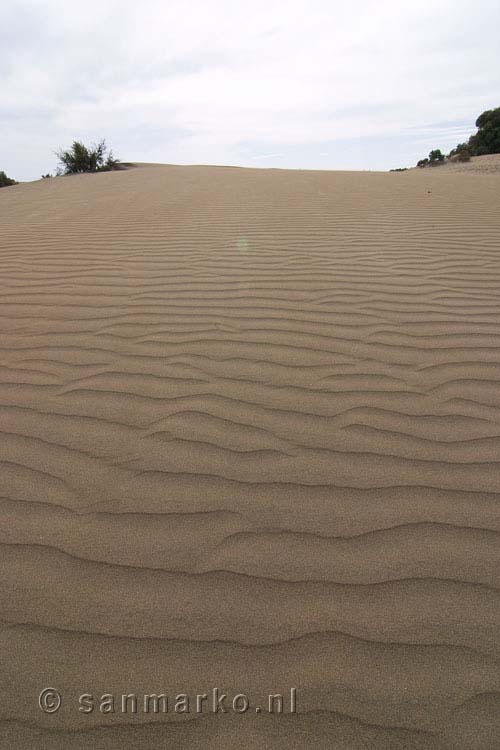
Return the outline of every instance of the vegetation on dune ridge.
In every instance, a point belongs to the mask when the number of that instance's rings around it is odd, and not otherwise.
[[[113,152],[107,148],[104,138],[98,143],[88,147],[80,141],[74,141],[70,149],[66,150],[62,149],[56,152],[59,162],[59,166],[56,172],[56,176],[61,176],[74,174],[91,173],[114,170],[130,165],[127,163],[121,163],[119,159],[113,156]],[[17,182],[9,177],[2,171],[0,171],[0,188],[17,184]],[[51,173],[41,175],[42,179],[48,179],[52,177]]]
[[[113,156],[113,152],[107,148],[105,139],[89,147],[80,141],[74,140],[69,150],[60,149],[56,154],[59,160],[59,166],[56,172],[56,176],[62,176],[74,174],[91,173],[106,171],[128,167],[131,163],[123,163],[117,158]],[[9,178],[4,171],[0,171],[0,188],[17,184],[16,180]],[[53,177],[49,172],[40,176],[44,180]]]
[[[477,133],[469,138],[468,145],[470,153],[475,156],[498,153],[500,153],[500,106],[498,108],[486,111],[481,114],[476,121]]]
[[[65,175],[108,171],[119,168],[120,160],[114,157],[112,151],[108,151],[105,140],[101,141],[89,148],[79,141],[74,141],[69,150],[60,150],[56,153],[60,163],[57,174]]]
[[[471,136],[467,142],[458,144],[455,148],[450,151],[446,158],[438,148],[431,151],[428,158],[422,159],[417,162],[418,167],[434,166],[442,164],[446,161],[458,161],[465,162],[470,160],[471,156],[479,156],[500,153],[500,107],[494,109],[484,111],[477,119],[475,124],[477,129],[477,133]]]
[[[467,162],[473,156],[500,154],[500,107],[485,111],[476,119],[477,132],[468,138],[467,142],[460,143],[445,156],[440,149],[432,149],[428,157],[421,159],[417,162],[417,167],[437,166],[452,161]],[[93,173],[125,168],[133,165],[123,162],[113,156],[113,152],[107,148],[105,140],[104,139],[89,147],[80,141],[75,140],[68,150],[61,149],[56,152],[59,161],[56,176],[87,173]],[[4,171],[0,171],[0,188],[17,184],[16,180],[9,178]],[[389,170],[393,172],[407,171],[405,167]],[[51,173],[42,174],[42,179],[52,178]]]
[[[4,171],[0,171],[0,188],[9,186],[17,184],[16,180],[10,178],[6,175]]]

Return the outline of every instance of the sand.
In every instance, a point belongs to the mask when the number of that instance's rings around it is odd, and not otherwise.
[[[500,173],[500,154],[493,154],[473,157],[467,162],[453,161],[447,161],[437,166],[430,167],[426,167],[426,170],[430,169],[449,172],[472,173],[482,174],[495,173]]]
[[[126,171],[46,180],[0,190],[1,316],[1,575],[2,643],[0,747],[9,749],[232,750],[491,749],[500,747],[500,186],[498,174],[467,174],[444,169],[391,173],[318,172],[208,167],[139,166]],[[217,687],[229,694],[246,693],[253,703],[247,714],[79,712],[80,694],[204,694]],[[287,694],[297,688],[296,713],[257,712],[269,694]],[[59,712],[45,715],[38,706],[39,691],[50,685],[63,695]]]

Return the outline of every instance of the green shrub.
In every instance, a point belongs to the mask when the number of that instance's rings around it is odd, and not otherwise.
[[[460,143],[453,149],[449,152],[448,157],[449,158],[453,158],[451,157],[458,156],[461,152],[465,151],[468,151],[468,144],[466,143]]]
[[[97,144],[93,144],[93,147],[89,148],[79,141],[74,141],[70,150],[59,150],[57,154],[60,164],[57,174],[64,174],[64,175],[111,170],[118,167],[119,160],[113,157],[112,151],[107,155],[107,149],[104,139]]]
[[[484,111],[478,118],[475,123],[478,130],[476,134],[470,137],[468,144],[471,155],[480,155],[500,153],[500,107],[495,109]]]
[[[498,108],[484,111],[477,119],[475,124],[478,129],[477,133],[471,136],[467,142],[458,144],[448,155],[449,160],[465,162],[470,160],[471,156],[500,153],[500,106]],[[416,166],[423,167],[429,164],[433,166],[444,163],[444,156],[438,148],[429,153],[429,159],[421,159]]]
[[[4,171],[0,171],[0,188],[17,184],[18,183],[14,180],[8,177],[7,176]]]
[[[433,149],[429,154],[429,164],[434,166],[434,165],[443,163],[444,161],[444,156],[441,151],[440,149]]]
[[[467,153],[472,156],[500,153],[500,107],[492,110],[488,110],[482,113],[477,119],[475,124],[479,131],[470,137],[468,142],[459,144],[449,154],[450,157],[457,156],[462,152]],[[468,161],[467,157],[456,159],[462,161]]]

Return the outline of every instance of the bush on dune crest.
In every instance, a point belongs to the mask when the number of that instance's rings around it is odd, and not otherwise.
[[[440,149],[435,149],[430,152],[428,157],[422,159],[417,162],[417,167],[421,167],[434,166],[444,163],[445,158]]]
[[[500,153],[500,107],[494,109],[484,111],[477,119],[475,124],[478,130],[476,134],[472,135],[467,142],[461,143],[451,150],[446,158],[452,161],[458,161],[465,162],[470,160],[471,156],[479,156]],[[445,158],[439,149],[434,149],[429,155],[429,159],[421,159],[417,164],[418,167],[432,166],[445,162]],[[441,154],[441,158],[437,155]]]
[[[470,151],[468,143],[460,143],[453,149],[452,149],[448,155],[448,158],[451,159],[455,158],[455,160],[462,161],[466,161],[470,160]]]
[[[434,165],[442,163],[444,160],[444,156],[441,151],[440,149],[433,149],[429,154],[429,163],[430,165]]]
[[[112,150],[107,155],[107,149],[104,139],[97,144],[93,144],[92,148],[86,147],[81,141],[74,141],[70,149],[57,151],[57,155],[61,166],[57,174],[64,175],[104,171],[107,171],[118,168],[119,160],[113,157]]]
[[[17,184],[17,182],[6,175],[4,171],[0,171],[0,188]]]
[[[500,153],[500,106],[498,108],[486,111],[481,114],[476,121],[476,126],[479,130],[475,135],[471,136],[468,143],[470,151],[472,155],[484,155],[496,153]]]

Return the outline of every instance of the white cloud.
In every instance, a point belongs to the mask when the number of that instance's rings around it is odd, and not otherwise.
[[[267,165],[314,167],[389,168],[395,158],[413,162],[432,146],[448,147],[472,132],[474,119],[483,109],[500,105],[500,49],[497,43],[500,9],[496,0],[478,0],[472,9],[464,0],[423,0],[414,4],[393,0],[360,0],[350,3],[328,0],[256,0],[247,4],[218,0],[141,0],[91,0],[81,5],[63,0],[13,0],[0,7],[0,27],[2,94],[0,102],[1,168],[21,179],[36,178],[54,166],[53,150],[77,137],[93,141],[105,135],[121,158],[147,161],[248,164],[265,158]]]

